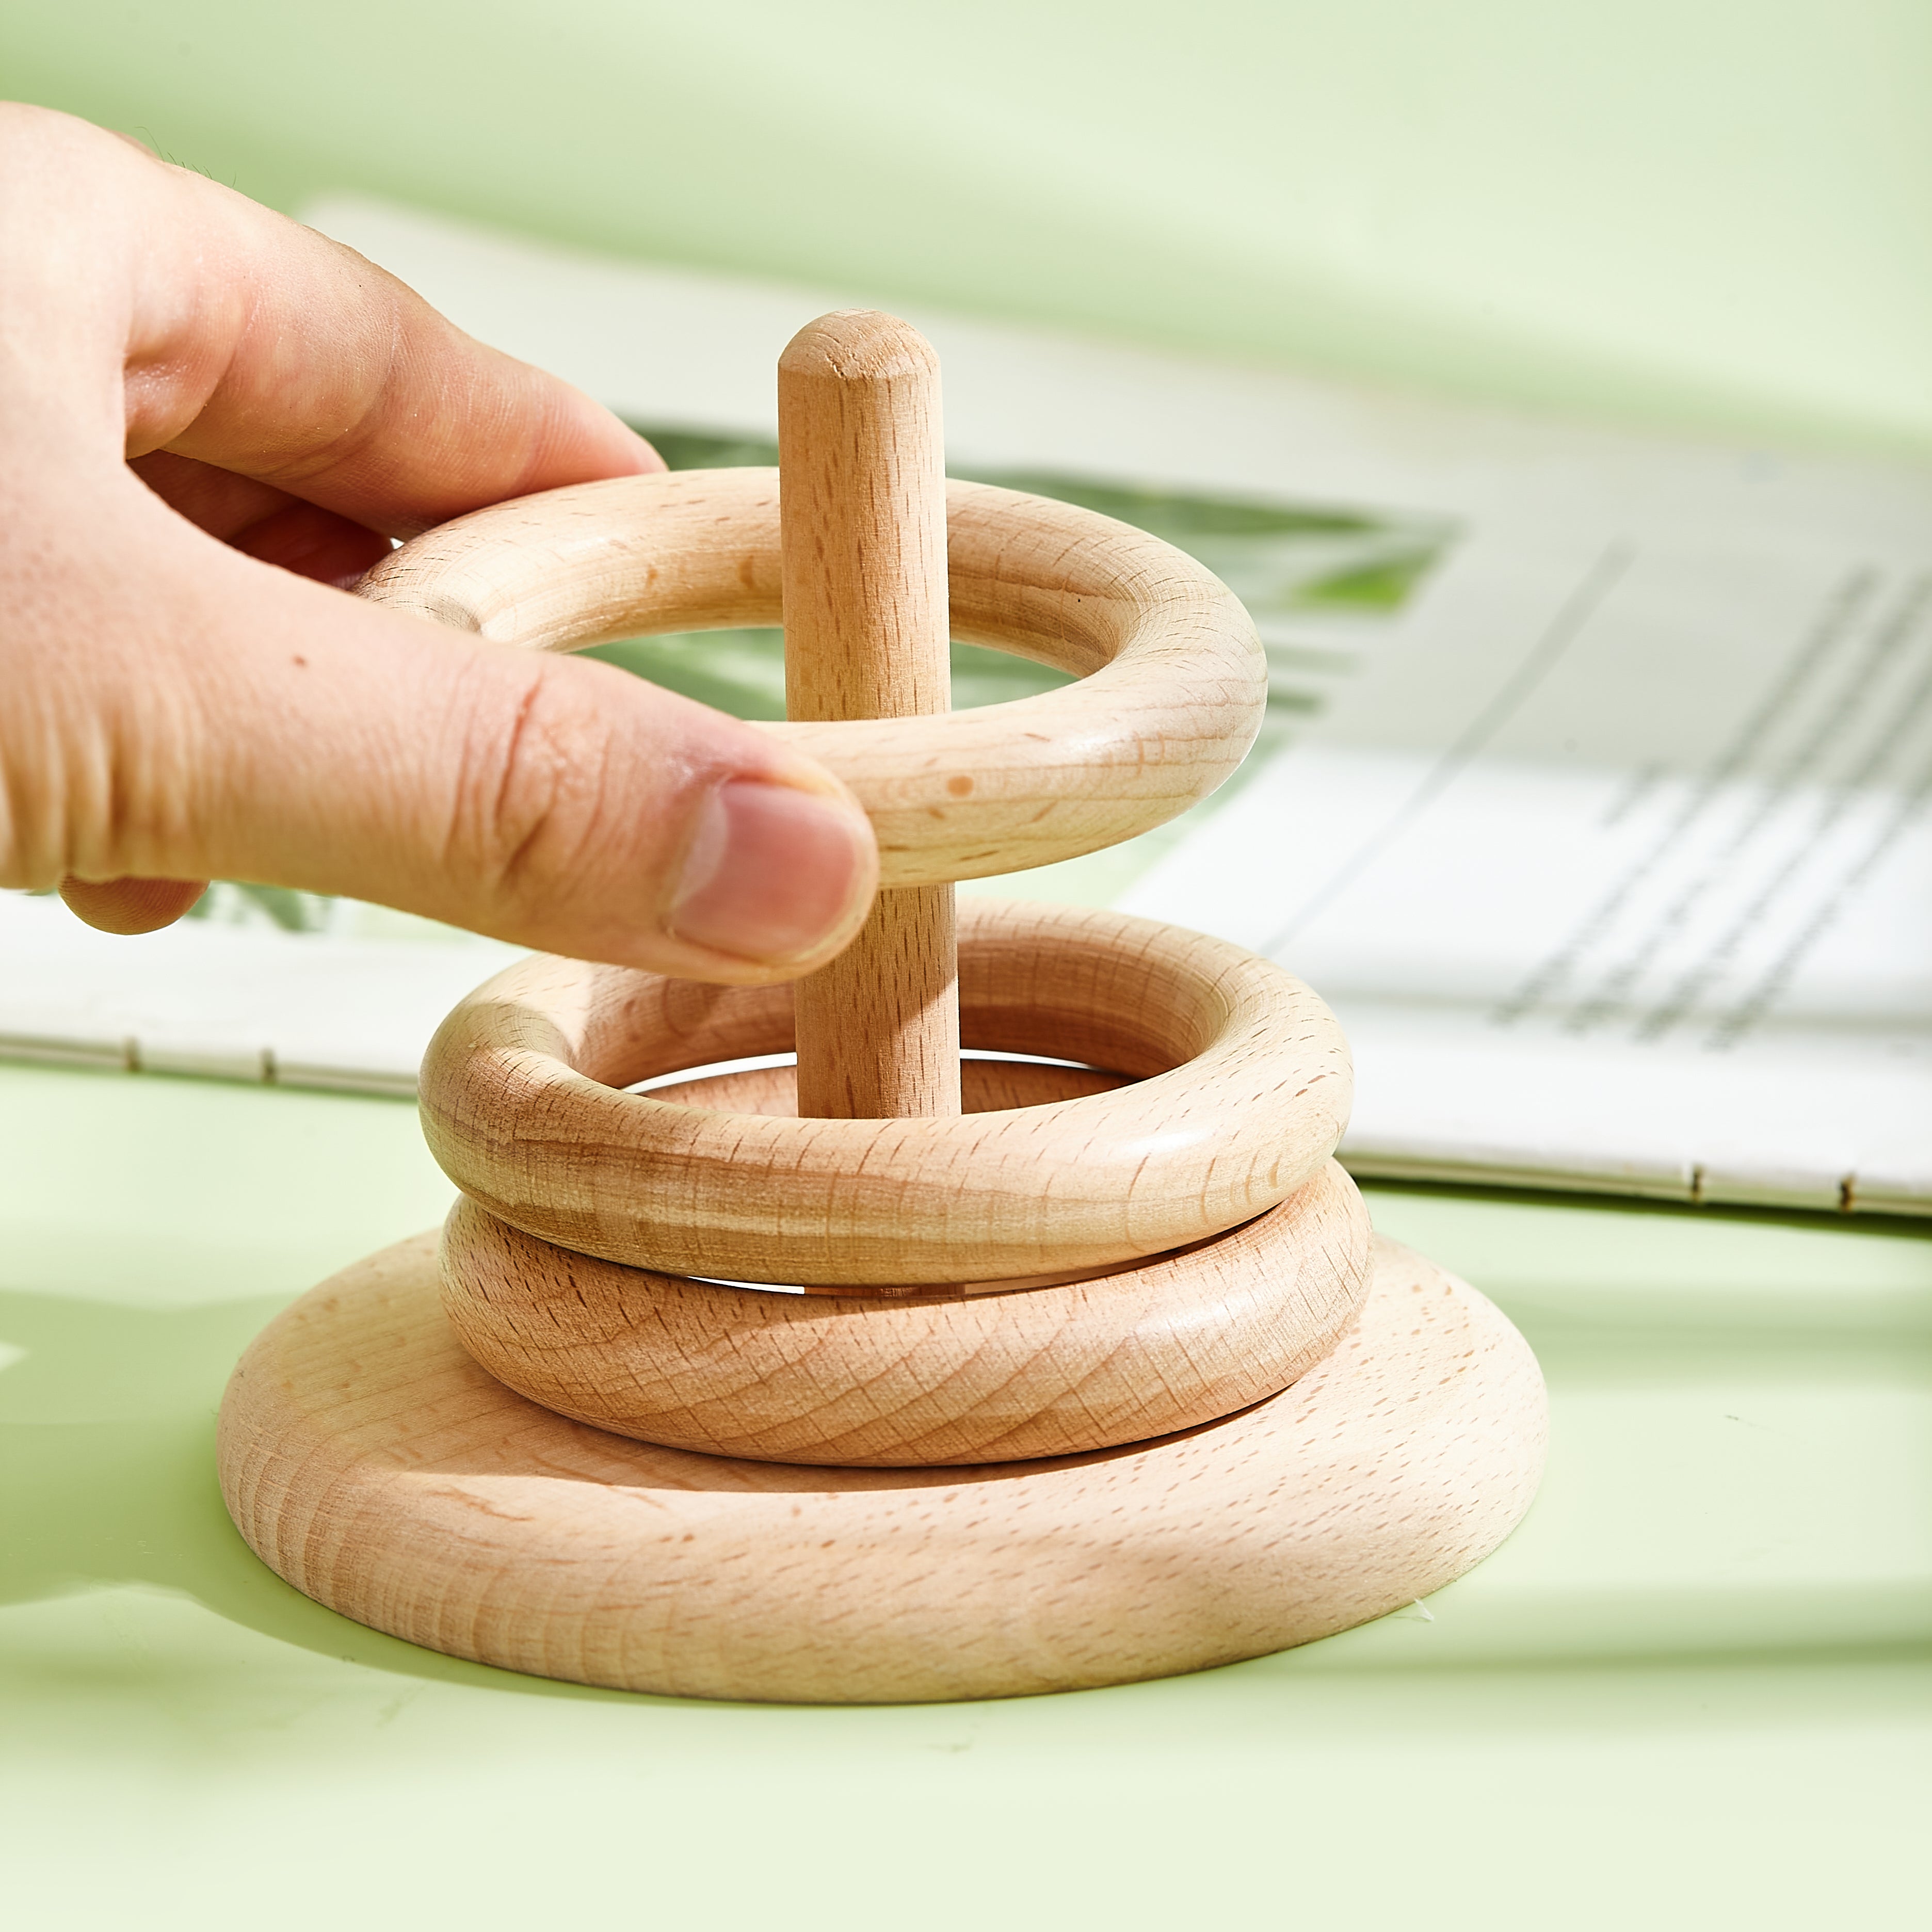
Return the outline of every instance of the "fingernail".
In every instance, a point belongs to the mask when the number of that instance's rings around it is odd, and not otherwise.
[[[706,800],[686,861],[668,924],[675,936],[696,945],[752,960],[777,964],[807,956],[820,947],[830,934],[853,922],[856,899],[868,896],[874,859],[864,820],[848,805],[792,787],[756,780],[735,780],[718,787]]]

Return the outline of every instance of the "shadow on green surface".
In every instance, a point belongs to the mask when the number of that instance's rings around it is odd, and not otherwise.
[[[14,1501],[0,1553],[0,1602],[27,1603],[130,1584],[182,1594],[235,1624],[315,1654],[392,1674],[542,1697],[633,1701],[629,1694],[555,1682],[452,1659],[358,1625],[308,1600],[274,1576],[248,1551],[225,1514],[214,1474],[214,1414],[229,1371],[245,1343],[281,1304],[268,1298],[158,1311],[66,1296],[0,1292],[0,1340],[14,1359],[0,1375],[0,1484]],[[1390,1644],[1388,1630],[1353,1633],[1305,1652],[1234,1669],[1288,1670],[1306,1685],[1320,1679],[1462,1676],[1498,1670],[1597,1672],[1778,1660],[1849,1662],[1924,1654],[1932,1601],[1918,1586],[1847,1588],[1826,1585],[1754,1592],[1616,1591],[1486,1603],[1451,1641]],[[1730,1372],[1783,1381],[1802,1364],[1816,1372],[1823,1336],[1808,1325],[1780,1332],[1692,1324],[1670,1333],[1570,1332],[1546,1316],[1532,1334],[1556,1381],[1658,1386],[1719,1359]],[[1835,1366],[1922,1378],[1928,1366],[1924,1335],[1913,1335],[1901,1361],[1897,1332],[1832,1338]]]
[[[260,1563],[236,1532],[222,1502],[215,1471],[214,1423],[221,1391],[241,1350],[283,1304],[275,1298],[154,1311],[71,1298],[0,1292],[0,1341],[20,1353],[0,1373],[0,1492],[11,1498],[0,1550],[0,1602],[26,1602],[130,1582],[182,1593],[232,1622],[318,1654],[388,1672],[545,1696],[622,1699],[626,1694],[525,1676],[443,1656],[356,1624],[302,1596]]]

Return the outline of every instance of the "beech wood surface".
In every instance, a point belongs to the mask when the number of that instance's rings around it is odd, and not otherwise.
[[[962,1112],[973,1113],[1046,1105],[1081,1094],[1108,1092],[1130,1083],[1128,1076],[1064,1064],[965,1055],[961,1060]],[[788,1118],[796,1117],[795,1069],[783,1065],[731,1070],[724,1072],[652,1085],[656,1098],[712,1110]],[[926,1296],[1003,1293],[1019,1287],[1049,1286],[1118,1272],[1120,1264],[1111,1264],[1000,1279],[936,1284],[866,1284],[844,1290],[795,1284],[783,1285],[815,1296],[840,1292],[872,1298],[901,1294]]]
[[[376,1256],[303,1297],[243,1357],[224,1401],[218,1442],[225,1500],[250,1546],[298,1589],[362,1622],[454,1654],[590,1683],[715,1697],[864,1702],[1012,1694],[1142,1678],[1259,1654],[1348,1627],[1435,1589],[1492,1550],[1526,1509],[1540,1472],[1545,1420],[1541,1378],[1523,1341],[1486,1301],[1414,1256],[1370,1242],[1359,1196],[1330,1159],[1349,1107],[1348,1052],[1328,1009],[1277,966],[1216,940],[1104,912],[976,901],[955,930],[951,882],[1089,852],[1166,820],[1232,771],[1261,722],[1266,671],[1252,624],[1225,587],[1170,545],[1069,506],[940,480],[936,364],[903,323],[849,313],[802,331],[781,367],[784,507],[768,473],[717,472],[592,484],[478,513],[404,546],[360,586],[378,602],[504,641],[554,649],[654,630],[788,622],[788,738],[820,758],[856,794],[879,835],[885,892],[854,951],[801,987],[724,988],[541,957],[512,967],[460,1004],[432,1041],[419,1083],[425,1136],[466,1197],[434,1236]],[[1062,665],[1082,682],[1022,703],[946,716],[948,615],[956,634]],[[646,1094],[638,1083],[796,1048],[797,1069],[698,1077]],[[1071,1065],[959,1069],[958,1043]]]
[[[1161,539],[1089,510],[1010,490],[954,481],[946,485],[946,551],[952,635],[1058,666],[1082,681],[1022,700],[928,718],[766,724],[836,772],[864,806],[878,833],[885,887],[934,884],[1028,868],[1102,848],[1166,822],[1219,786],[1236,768],[1258,731],[1266,704],[1266,662],[1252,624],[1238,600],[1204,567]],[[652,632],[780,624],[783,616],[778,472],[747,469],[680,472],[572,486],[470,514],[408,542],[364,576],[358,593],[383,604],[502,642],[560,650]]]
[[[824,316],[798,333],[779,359],[778,382],[787,718],[810,722],[944,715],[950,706],[945,494],[938,362],[910,325],[872,311]],[[882,890],[864,928],[838,958],[795,984],[798,1109],[802,1114],[832,1118],[957,1115],[960,1110],[954,887],[947,882]]]
[[[1285,1388],[1330,1351],[1366,1292],[1370,1236],[1367,1214],[1351,1180],[1331,1162],[1288,1199],[1252,1222],[1182,1252],[1071,1284],[968,1297],[880,1298],[809,1296],[685,1280],[585,1257],[524,1234],[463,1200],[447,1221],[442,1246],[443,1307],[468,1352],[507,1385],[559,1413],[654,1444],[761,1460],[854,1466],[935,1465],[1027,1460],[1079,1453],[1168,1434],[1226,1414]]]
[[[1543,1463],[1546,1402],[1534,1358],[1493,1306],[1418,1256],[1382,1241],[1361,1318],[1329,1356],[1283,1393],[1219,1422],[1155,1442],[1058,1461],[944,1469],[833,1469],[719,1457],[641,1444],[562,1418],[508,1390],[464,1353],[440,1309],[433,1232],[366,1259],[302,1297],[250,1346],[229,1386],[219,1424],[224,1496],[244,1538],[295,1588],[359,1622],[440,1651],[520,1671],[637,1690],[722,1699],[876,1702],[1008,1696],[1147,1678],[1271,1652],[1370,1619],[1436,1590],[1493,1550],[1528,1508]]]
[[[824,1119],[956,1116],[962,1112],[955,888],[947,884],[880,890],[864,926],[844,952],[820,970],[793,983],[800,1114]]]
[[[976,1113],[1044,1105],[1083,1094],[1108,1092],[1132,1083],[1130,1076],[1096,1069],[1041,1061],[975,1057],[968,1052],[961,1061],[962,1112]],[[781,1065],[732,1070],[652,1085],[654,1098],[706,1110],[790,1118],[797,1114],[794,1068]]]
[[[1049,1055],[1132,1076],[1131,1084],[1043,1105],[946,1118],[826,1120],[711,1112],[622,1089],[658,1075],[791,1048],[790,989],[707,986],[623,969],[538,957],[513,966],[462,1002],[434,1037],[420,1076],[422,1117],[430,1150],[458,1186],[499,1220],[575,1251],[668,1274],[846,1289],[1018,1277],[1107,1266],[1186,1246],[1253,1218],[1300,1188],[1331,1155],[1347,1120],[1352,1080],[1346,1044],[1328,1008],[1280,968],[1226,942],[1105,910],[973,899],[960,908],[962,1032],[968,1047]]]

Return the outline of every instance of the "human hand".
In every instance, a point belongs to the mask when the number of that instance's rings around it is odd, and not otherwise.
[[[876,849],[863,813],[828,772],[748,726],[598,663],[491,644],[359,602],[342,590],[401,538],[478,507],[534,490],[663,467],[650,447],[580,392],[466,338],[392,278],[320,236],[86,123],[37,108],[0,105],[0,886],[60,889],[79,916],[112,932],[152,931],[186,912],[212,875],[359,896],[543,950],[707,980],[746,983],[792,978],[833,956],[863,921],[877,878]]]

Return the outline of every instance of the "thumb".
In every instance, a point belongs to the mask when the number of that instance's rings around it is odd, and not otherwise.
[[[113,550],[128,615],[111,626],[88,614],[100,665],[82,715],[92,745],[62,757],[62,836],[69,904],[109,930],[147,929],[185,909],[198,880],[220,876],[364,898],[535,948],[716,982],[753,983],[790,979],[825,963],[854,937],[871,906],[878,868],[871,826],[854,800],[826,770],[751,727],[596,662],[535,653],[454,633],[260,563],[134,503],[139,536]]]
[[[160,929],[184,916],[200,899],[209,882],[202,880],[124,877],[92,881],[69,873],[59,882],[60,896],[77,917],[98,929],[118,935],[134,936]]]

